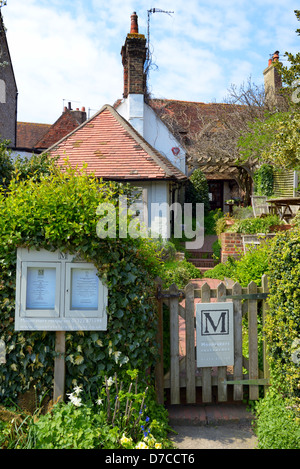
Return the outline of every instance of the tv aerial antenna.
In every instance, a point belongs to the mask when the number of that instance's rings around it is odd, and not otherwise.
[[[146,59],[147,65],[147,69],[149,69],[150,63],[150,17],[152,13],[164,13],[169,15],[170,16],[175,12],[173,11],[167,11],[157,8],[152,8],[149,10],[147,10],[147,54]]]

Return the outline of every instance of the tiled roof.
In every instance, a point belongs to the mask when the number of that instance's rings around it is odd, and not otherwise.
[[[79,119],[77,117],[76,111],[65,110],[61,116],[57,120],[48,130],[46,134],[41,137],[35,144],[35,148],[43,149],[47,149],[53,145],[75,129],[83,122]],[[80,112],[78,110],[78,115]]]
[[[46,151],[53,157],[59,156],[58,164],[64,164],[64,159],[67,157],[72,167],[81,167],[85,162],[89,171],[97,177],[115,180],[160,180],[164,179],[185,180],[186,176],[166,158],[145,141],[135,129],[111,106],[105,105],[102,109],[72,132]]]
[[[209,140],[212,135],[216,136],[227,130],[223,126],[221,117],[227,121],[234,121],[236,112],[240,113],[244,106],[224,103],[212,103],[194,102],[164,99],[150,99],[149,105],[155,111],[170,130],[179,140],[186,149],[188,163],[191,156],[191,160],[197,162],[197,167],[200,167],[208,179],[229,179],[234,178],[237,172],[236,165],[236,155],[225,156],[225,152],[216,153],[208,155],[202,148],[203,137]]]
[[[41,124],[25,122],[17,122],[17,140],[16,147],[19,149],[25,149],[32,150],[38,140],[44,136],[46,132],[50,129],[51,125],[49,124]]]
[[[242,108],[242,106],[235,105],[224,103],[210,103],[164,99],[149,99],[149,104],[159,115],[167,125],[174,120],[173,130],[174,130],[180,133],[194,134],[200,131],[207,122],[208,119],[212,121],[215,119],[217,120],[220,113],[224,113],[226,115],[230,115],[234,109],[238,107]]]

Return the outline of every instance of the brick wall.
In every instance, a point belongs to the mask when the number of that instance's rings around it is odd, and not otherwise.
[[[144,94],[145,90],[145,83],[144,64],[146,57],[146,40],[144,35],[138,34],[128,34],[124,45],[121,50],[122,60],[124,71],[124,88],[123,95],[126,99],[129,93],[138,94]]]
[[[229,256],[237,259],[243,254],[243,241],[241,233],[233,233],[225,232],[221,234],[220,238],[221,246],[221,262],[226,262]]]

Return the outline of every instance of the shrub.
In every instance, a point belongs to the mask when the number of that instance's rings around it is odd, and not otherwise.
[[[233,257],[229,257],[227,261],[225,263],[221,263],[217,264],[214,268],[209,270],[205,272],[205,277],[223,280],[226,278],[234,279],[235,273],[235,269],[236,261]]]
[[[255,432],[258,438],[258,449],[300,449],[300,436],[299,411],[293,402],[285,398],[282,390],[273,384],[264,398],[257,402],[255,406],[256,419]]]
[[[273,187],[274,173],[273,166],[269,164],[263,163],[255,172],[253,178],[255,186],[255,194],[259,196],[265,196],[269,197],[273,195]]]
[[[279,225],[280,223],[279,217],[276,215],[267,215],[266,217],[260,218],[248,218],[236,221],[227,231],[240,233],[247,234],[252,234],[263,233],[265,234],[270,232],[270,227],[274,225]]]
[[[300,292],[299,288],[300,268],[300,229],[294,229],[277,235],[271,247],[269,258],[269,279],[270,291],[268,303],[269,303],[269,311],[266,319],[265,332],[269,355],[269,359],[272,371],[276,374],[281,374],[284,378],[288,386],[289,395],[300,398],[300,390],[299,386],[300,376],[300,370],[299,363],[293,359],[293,349],[295,341],[299,340],[300,334]]]
[[[224,263],[217,264],[214,268],[206,272],[205,276],[209,278],[216,278],[222,280],[226,277],[234,280],[240,283],[245,288],[252,280],[259,286],[261,286],[261,279],[263,275],[268,273],[269,265],[268,252],[270,248],[270,240],[253,248],[248,251],[238,261],[231,257]]]
[[[11,151],[8,147],[9,143],[10,142],[6,140],[2,140],[1,142],[0,140],[0,187],[7,189],[8,186],[12,177],[13,169],[14,168],[11,156]]]
[[[149,448],[153,449],[172,448],[172,443],[166,438],[169,431],[168,416],[166,409],[156,403],[154,389],[141,386],[137,378],[138,374],[137,370],[129,370],[125,373],[116,374],[112,377],[104,377],[98,392],[98,398],[93,400],[83,387],[77,385],[68,395],[67,402],[56,403],[45,415],[41,415],[39,408],[33,416],[18,414],[6,410],[9,422],[2,421],[0,411],[0,448],[21,449],[128,449]],[[16,425],[11,424],[15,421]]]
[[[3,371],[0,375],[0,400],[13,399],[34,385],[40,395],[52,388],[55,333],[39,331],[35,332],[14,331],[16,259],[17,246],[41,248],[80,254],[87,262],[94,262],[102,281],[108,286],[108,331],[66,332],[66,391],[73,387],[72,380],[79,380],[87,386],[91,393],[95,392],[100,373],[104,370],[111,374],[122,366],[132,367],[143,370],[150,369],[156,361],[157,354],[156,341],[156,303],[151,300],[155,286],[154,279],[159,273],[160,263],[152,240],[139,238],[99,238],[96,233],[97,220],[96,211],[99,203],[109,201],[118,204],[118,195],[126,193],[126,187],[110,182],[105,183],[87,175],[84,171],[76,172],[68,168],[42,177],[38,183],[32,178],[22,181],[13,180],[6,195],[0,193],[0,269],[0,337],[6,344],[6,364],[1,366]]]
[[[189,262],[185,259],[179,261],[167,262],[162,268],[160,275],[163,281],[164,288],[168,288],[171,284],[175,283],[179,289],[183,289],[187,285],[191,279],[196,278],[201,278],[202,274],[200,270],[196,268],[193,264]]]

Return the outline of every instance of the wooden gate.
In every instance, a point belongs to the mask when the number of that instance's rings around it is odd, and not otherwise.
[[[267,310],[268,283],[267,276],[262,276],[262,287],[258,287],[253,281],[246,288],[242,288],[239,283],[235,283],[231,288],[227,288],[224,282],[220,282],[216,289],[211,288],[206,282],[200,288],[193,282],[189,283],[184,290],[179,290],[174,284],[167,290],[162,290],[160,281],[158,282],[156,298],[158,303],[159,319],[158,339],[160,348],[160,360],[157,364],[156,371],[156,378],[157,396],[160,403],[164,403],[164,390],[169,389],[169,399],[171,404],[182,404],[181,389],[185,388],[185,402],[189,404],[196,403],[196,394],[197,388],[201,388],[201,399],[203,403],[210,403],[213,399],[213,387],[217,387],[217,402],[227,402],[229,386],[234,386],[230,394],[235,401],[243,401],[244,393],[244,386],[249,386],[249,400],[255,400],[259,399],[259,386],[263,385],[265,389],[269,384],[269,371],[266,356],[266,348],[264,342],[262,355],[259,359],[259,352],[258,315],[261,314],[263,323]],[[224,302],[229,301],[233,303],[234,328],[234,367],[209,367],[197,368],[196,357],[196,339],[195,316],[196,303]],[[164,303],[169,308],[170,324],[170,370],[164,373],[163,348],[163,307]],[[248,318],[248,328],[243,327],[243,317]],[[245,335],[248,335],[248,340],[245,344]],[[243,348],[245,350],[247,357],[243,356]]]

